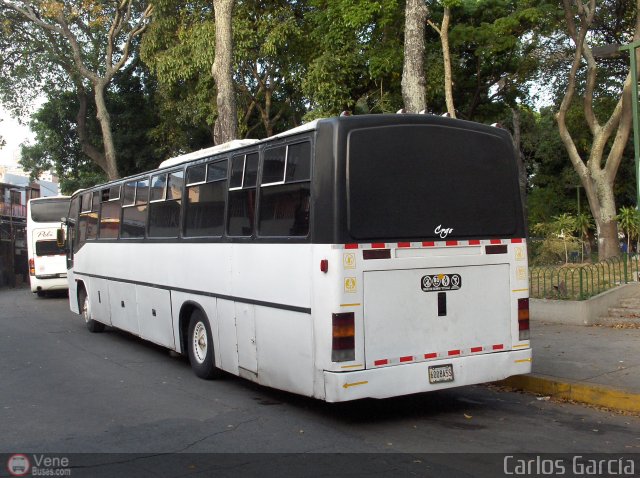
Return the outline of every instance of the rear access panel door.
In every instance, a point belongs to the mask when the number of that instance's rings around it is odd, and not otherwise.
[[[364,273],[364,306],[365,350],[367,367],[402,364],[431,359],[501,351],[510,348],[511,337],[510,277],[508,264],[495,265],[378,271],[368,271]]]

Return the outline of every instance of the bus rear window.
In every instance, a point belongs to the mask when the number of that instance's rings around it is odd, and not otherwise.
[[[35,222],[39,222],[43,223],[50,222],[61,222],[61,218],[66,217],[69,211],[69,199],[65,199],[57,201],[56,200],[38,201],[32,201],[30,205],[31,219]]]
[[[348,141],[348,221],[351,236],[357,239],[443,239],[479,237],[508,237],[522,233],[521,208],[513,148],[503,137],[488,133],[437,125],[402,125],[398,126],[360,129],[351,132]]]
[[[41,256],[64,255],[65,253],[64,247],[59,247],[56,240],[47,240],[45,241],[36,241],[35,246],[35,251],[37,256]]]

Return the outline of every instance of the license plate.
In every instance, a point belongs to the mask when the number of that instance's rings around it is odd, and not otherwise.
[[[428,368],[429,382],[432,384],[446,382],[453,382],[454,380],[453,368],[452,364],[444,364],[446,365],[430,366]]]

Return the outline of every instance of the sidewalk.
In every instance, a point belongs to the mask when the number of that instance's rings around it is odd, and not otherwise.
[[[531,340],[533,351],[532,374],[512,377],[500,383],[514,388],[609,408],[633,412],[640,412],[640,329],[626,329],[597,326],[569,325],[531,321]]]

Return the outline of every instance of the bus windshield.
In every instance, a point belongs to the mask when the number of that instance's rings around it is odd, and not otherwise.
[[[348,154],[349,228],[351,236],[357,239],[415,238],[440,240],[445,238],[511,237],[519,232],[521,211],[519,192],[515,178],[517,171],[510,145],[498,136],[484,131],[472,131],[436,125],[407,125],[400,127],[364,128],[351,131],[348,140]]]
[[[62,218],[68,214],[69,204],[69,199],[62,199],[60,200],[36,201],[32,201],[30,206],[31,218],[34,222],[42,223],[47,222],[60,222]]]

